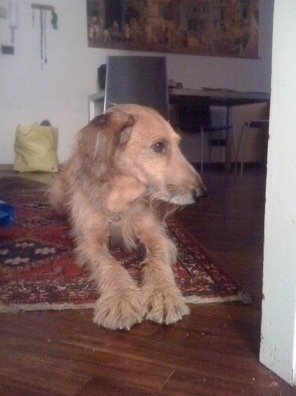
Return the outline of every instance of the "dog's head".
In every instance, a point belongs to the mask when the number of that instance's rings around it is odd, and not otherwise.
[[[139,197],[163,201],[177,205],[186,205],[194,202],[194,197],[203,196],[206,190],[199,175],[183,156],[179,148],[180,138],[167,121],[151,108],[131,104],[118,106],[107,113],[97,117],[88,124],[78,135],[79,154],[87,165],[91,174],[99,181],[108,184],[108,208],[113,211],[122,207],[124,203],[129,204]]]

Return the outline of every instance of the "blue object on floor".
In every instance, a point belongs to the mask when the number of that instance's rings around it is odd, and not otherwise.
[[[13,222],[15,218],[15,211],[14,207],[5,202],[0,200],[0,226],[5,227],[9,227]]]

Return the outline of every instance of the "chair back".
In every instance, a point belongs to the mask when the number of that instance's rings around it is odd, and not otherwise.
[[[199,101],[197,98],[191,98],[189,95],[188,97],[184,97],[178,107],[179,121],[179,127],[183,130],[189,132],[200,132],[200,127],[211,126],[211,116],[210,105],[208,101],[204,99]]]
[[[165,119],[169,118],[168,94],[166,66],[166,57],[140,56],[107,56],[106,82],[105,91],[104,111],[116,104],[125,104],[132,103],[151,107],[158,111]]]

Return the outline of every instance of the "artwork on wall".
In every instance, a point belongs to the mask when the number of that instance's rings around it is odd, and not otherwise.
[[[258,58],[259,0],[87,0],[88,43],[89,47],[176,53],[184,54],[249,58]]]

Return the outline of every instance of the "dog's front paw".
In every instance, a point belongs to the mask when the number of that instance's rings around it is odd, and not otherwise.
[[[144,314],[144,306],[139,288],[135,288],[131,289],[127,289],[119,291],[114,294],[103,293],[97,301],[96,301],[94,309],[94,322],[98,325],[112,330],[123,329],[129,330],[133,325],[142,321]]]
[[[167,289],[157,288],[151,289],[148,287],[144,291],[146,315],[146,319],[160,323],[169,324],[174,323],[182,319],[183,315],[188,315],[190,311],[189,307],[186,305],[185,300],[183,296],[177,287],[171,287]]]

